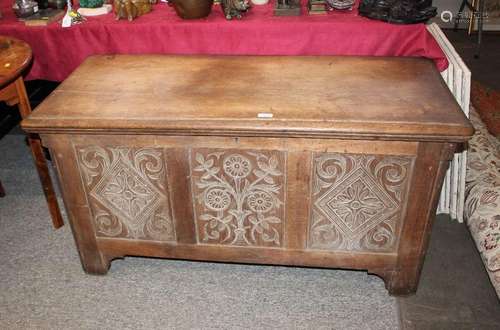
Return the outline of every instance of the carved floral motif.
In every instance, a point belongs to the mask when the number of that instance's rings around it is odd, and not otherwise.
[[[282,153],[273,151],[230,151],[200,149],[191,151],[191,165],[192,177],[198,233],[198,241],[204,243],[250,246],[274,246],[278,247],[282,245],[284,211],[283,198],[284,170],[284,158]]]
[[[409,157],[361,155],[330,153],[314,154],[314,165],[312,198],[313,204],[309,232],[308,247],[312,248],[338,250],[353,250],[386,251],[393,249],[397,240],[404,198],[407,189],[409,172],[413,160]]]
[[[148,148],[105,147],[95,146],[76,147],[78,160],[93,216],[97,236],[119,237],[165,241],[175,240],[175,233],[170,211],[167,189],[164,185],[165,179],[165,163],[161,149]]]

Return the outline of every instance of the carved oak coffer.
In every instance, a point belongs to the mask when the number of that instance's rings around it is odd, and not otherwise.
[[[22,125],[28,132],[38,133],[53,155],[74,236],[85,272],[97,274],[107,273],[111,259],[127,256],[147,256],[201,260],[357,269],[382,276],[390,292],[396,294],[412,293],[416,289],[443,177],[455,149],[470,137],[473,130],[429,60],[403,58],[284,57],[92,56],[51,94]]]

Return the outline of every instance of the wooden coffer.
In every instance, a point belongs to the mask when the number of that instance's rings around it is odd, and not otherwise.
[[[107,273],[111,259],[131,255],[253,263],[296,265],[367,270],[382,277],[391,293],[402,294],[415,292],[444,173],[457,145],[473,132],[440,80],[431,63],[421,60],[410,60],[319,57],[315,58],[229,57],[101,56],[91,58],[54,92],[22,126],[29,131],[39,133],[53,154],[76,241],[84,269],[91,273]],[[338,75],[349,68],[356,79],[345,78],[345,84],[335,83],[340,97],[327,98],[316,90],[325,77]],[[390,97],[368,88],[370,79],[378,69],[385,69],[386,88],[397,94]],[[421,72],[424,68],[430,77],[409,81],[404,79],[412,70]],[[136,89],[120,87],[118,77],[130,77]],[[374,103],[354,102],[348,98],[375,97]],[[294,82],[292,78],[307,74],[313,82]],[[255,65],[251,71],[246,67],[248,60]],[[62,102],[71,98],[73,107]],[[241,94],[243,85],[250,96]],[[197,75],[204,71],[205,81]],[[247,84],[260,79],[258,85]],[[425,96],[425,102],[415,102]]]

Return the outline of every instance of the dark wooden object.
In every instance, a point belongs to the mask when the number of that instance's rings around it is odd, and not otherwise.
[[[61,182],[63,195],[84,269],[91,274],[106,274],[112,259],[131,255],[218,261],[358,269],[382,276],[391,294],[415,293],[435,212],[443,177],[456,147],[470,138],[473,130],[431,61],[411,58],[275,57],[92,56],[54,91],[22,125],[29,133],[39,133],[53,155]]]
[[[31,62],[32,56],[31,48],[25,42],[9,37],[0,36],[0,101],[4,101],[10,106],[18,105],[20,113],[22,118],[26,118],[31,112],[31,108],[23,80],[22,73]],[[28,134],[28,142],[30,146],[48,205],[54,227],[58,228],[62,226],[63,222],[49,173],[39,137],[35,134]],[[5,194],[4,188],[0,186],[0,196]]]
[[[5,191],[1,182],[0,180],[0,197],[5,197]]]
[[[479,0],[471,2],[467,0],[462,0],[459,10],[457,14],[454,19],[454,31],[457,32],[460,22],[468,18],[463,16],[467,12],[463,10],[467,7],[469,14],[468,20],[469,22],[468,33],[470,37],[474,28],[475,22],[476,17],[477,19],[477,45],[476,52],[474,56],[475,58],[479,58],[480,54],[484,21],[485,14],[487,17],[487,11],[485,11],[485,0]]]
[[[174,6],[174,8],[178,16],[184,19],[197,19],[206,17],[210,14],[213,4],[213,0],[171,0]]]

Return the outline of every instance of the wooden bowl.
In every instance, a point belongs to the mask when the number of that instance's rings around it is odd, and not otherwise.
[[[184,19],[195,19],[207,17],[210,14],[213,3],[213,0],[173,0],[174,7],[176,12],[178,16]]]

